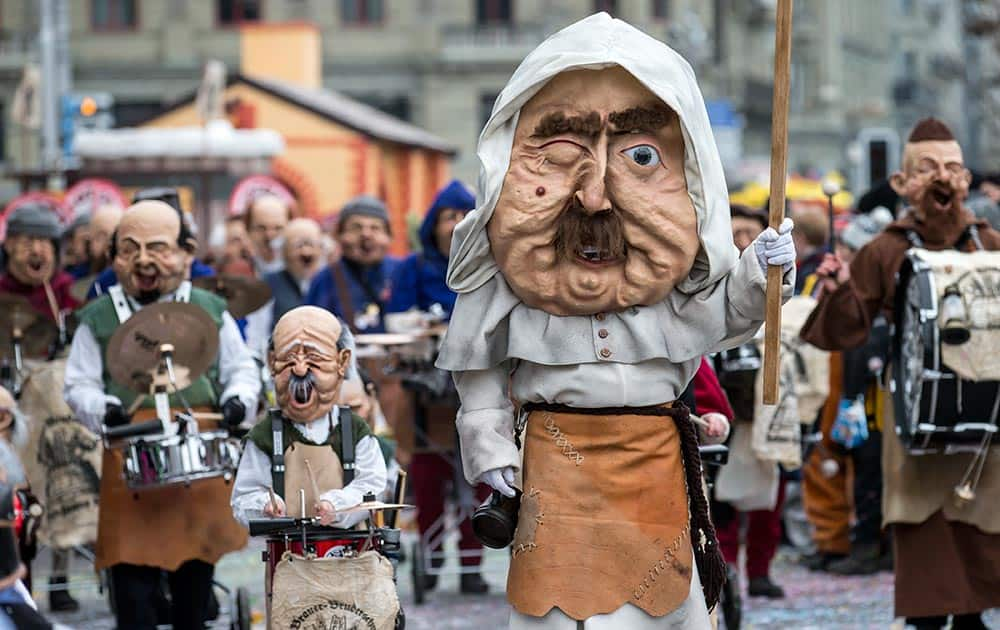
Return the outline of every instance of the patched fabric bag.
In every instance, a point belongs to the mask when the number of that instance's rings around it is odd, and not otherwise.
[[[393,630],[400,607],[393,576],[395,570],[388,559],[372,550],[352,558],[308,558],[288,553],[280,560],[274,571],[270,627],[275,630],[305,630],[337,628],[363,630]]]

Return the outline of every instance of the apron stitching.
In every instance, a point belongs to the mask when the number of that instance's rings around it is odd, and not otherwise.
[[[546,412],[543,417],[545,429],[555,441],[556,444],[567,458],[578,466],[582,465],[584,458],[555,423],[551,413]]]
[[[652,587],[652,583],[656,582],[658,576],[666,569],[668,564],[680,575],[690,574],[690,569],[688,568],[676,558],[676,552],[680,549],[681,545],[686,538],[689,528],[685,527],[670,545],[666,547],[661,558],[659,558],[647,572],[642,581],[634,590],[634,596],[636,600],[640,600]]]

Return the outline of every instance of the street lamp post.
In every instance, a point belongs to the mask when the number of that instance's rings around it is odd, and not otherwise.
[[[822,192],[827,197],[828,203],[829,237],[829,249],[830,253],[835,253],[836,238],[834,226],[834,206],[833,199],[841,190],[840,184],[831,178],[825,178],[822,183]]]

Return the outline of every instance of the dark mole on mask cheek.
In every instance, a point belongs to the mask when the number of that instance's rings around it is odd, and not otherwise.
[[[540,197],[544,195],[546,191],[544,187],[540,186],[536,188],[535,194]]]

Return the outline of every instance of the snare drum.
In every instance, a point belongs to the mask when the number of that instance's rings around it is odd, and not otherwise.
[[[894,328],[891,345],[892,377],[890,385],[895,410],[895,431],[910,455],[977,451],[985,435],[996,433],[1000,398],[1000,372],[998,368],[1000,335],[1000,253],[988,252],[961,253],[953,251],[939,252],[911,249],[907,253],[899,271],[894,306]],[[942,334],[945,324],[940,316],[942,298],[947,294],[960,294],[968,315],[969,335],[963,343],[946,344]]]
[[[124,463],[124,474],[126,485],[133,490],[163,487],[178,484],[187,485],[199,480],[222,477],[227,481],[231,480],[238,466],[240,453],[238,441],[224,431],[209,431],[191,435],[143,436],[129,439],[122,448]]]

